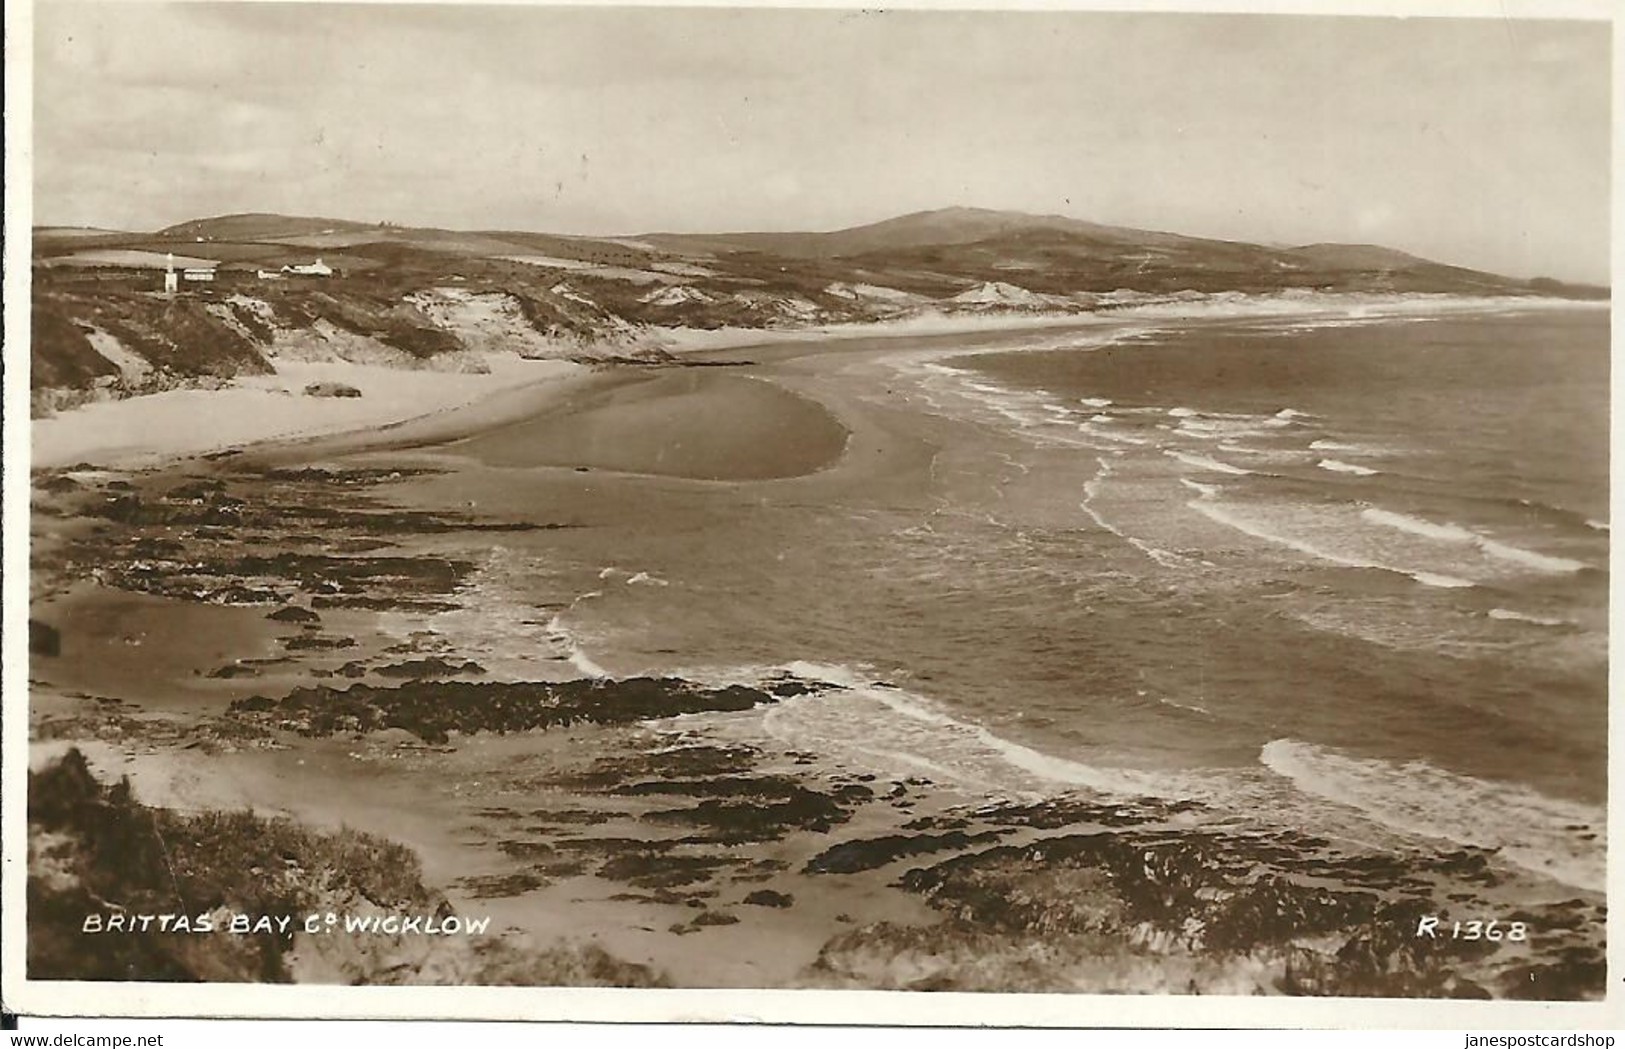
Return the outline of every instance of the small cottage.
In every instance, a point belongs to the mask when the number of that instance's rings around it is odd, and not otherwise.
[[[293,264],[282,266],[282,272],[292,275],[303,276],[329,277],[333,275],[333,269],[325,264],[320,257],[312,264]]]

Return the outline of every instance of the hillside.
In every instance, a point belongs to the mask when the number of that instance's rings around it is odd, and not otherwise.
[[[1121,247],[1224,243],[1163,233],[1102,225],[1061,216],[961,207],[953,207],[909,214],[867,225],[830,232],[812,233],[740,233],[707,235],[649,234],[638,238],[670,249],[755,251],[795,258],[838,258],[924,247],[950,247],[1038,233],[1056,235]]]
[[[1454,267],[1368,244],[1256,245],[1103,225],[1060,216],[949,207],[832,232],[689,234],[589,237],[502,230],[464,231],[269,214],[240,214],[193,220],[148,233],[57,227],[34,230],[32,379],[38,409],[275,369],[277,359],[346,360],[413,368],[480,370],[490,352],[588,360],[662,360],[670,329],[790,328],[963,313],[1083,313],[1168,298],[1333,294],[1604,297],[1607,290],[1512,278]],[[213,270],[213,281],[187,284],[174,298],[161,294],[163,260],[173,253],[179,265]],[[336,272],[328,278],[286,278],[280,270],[319,259]]]

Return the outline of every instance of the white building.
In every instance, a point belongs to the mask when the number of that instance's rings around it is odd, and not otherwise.
[[[294,275],[328,277],[332,276],[334,271],[319,258],[314,263],[286,265],[282,268],[282,272]]]

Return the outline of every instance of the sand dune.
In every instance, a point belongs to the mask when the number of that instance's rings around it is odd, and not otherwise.
[[[845,446],[847,432],[824,407],[765,381],[711,371],[686,370],[606,374],[601,380],[573,387],[555,406],[529,418],[465,438],[451,447],[457,452],[496,466],[568,466],[713,480],[750,480],[793,476],[811,472],[837,459]]]

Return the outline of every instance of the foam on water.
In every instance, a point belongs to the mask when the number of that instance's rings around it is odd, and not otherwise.
[[[1379,472],[1369,468],[1332,459],[1322,459],[1316,464],[1323,470],[1360,476],[1373,476]]]
[[[1229,806],[1269,795],[1268,781],[1284,783],[1290,794],[1274,795],[1269,807],[1295,826],[1319,827],[1358,840],[1391,835],[1402,841],[1430,840],[1495,851],[1507,863],[1582,890],[1603,891],[1606,817],[1601,807],[1545,795],[1528,788],[1455,774],[1421,761],[1401,763],[1355,756],[1298,740],[1279,739],[1266,744],[1258,755],[1264,781],[1245,771],[1146,772],[1085,763],[1038,751],[949,712],[931,698],[883,683],[848,666],[796,660],[780,669],[800,679],[832,687],[759,708],[759,729],[783,743],[881,774],[924,773],[939,787],[983,798],[1041,799],[1080,789],[1111,798],[1151,797]],[[1157,703],[1205,718],[1214,716],[1208,708],[1160,696]],[[1361,824],[1374,829],[1367,836],[1357,833]]]
[[[1145,446],[1151,442],[1147,439],[1119,433],[1107,432],[1096,430],[1093,425],[1087,423],[1079,425],[1078,430],[1089,436],[1116,443],[1140,446]]]
[[[1273,428],[1282,428],[1294,425],[1299,420],[1313,418],[1307,413],[1301,412],[1291,408],[1285,408],[1275,413],[1265,421],[1264,425]]]
[[[1258,421],[1250,418],[1240,419],[1215,419],[1204,418],[1182,420],[1177,431],[1180,435],[1192,438],[1206,440],[1230,440],[1259,434]]]
[[[568,609],[551,617],[546,627],[549,641],[565,650],[569,663],[585,676],[600,679],[611,677],[610,672],[588,656],[579,639],[564,623],[564,617]],[[601,596],[601,592],[590,592],[579,597],[570,604],[572,609],[582,601]]]
[[[1180,483],[1184,486],[1199,493],[1202,497],[1211,498],[1217,497],[1223,490],[1218,486],[1205,484],[1185,478],[1180,478]]]
[[[1434,523],[1423,519],[1378,508],[1366,508],[1361,515],[1367,521],[1438,541],[1473,545],[1489,556],[1538,571],[1552,573],[1572,573],[1588,567],[1583,562],[1538,553],[1493,540],[1458,525]]]
[[[1157,702],[1162,705],[1207,717],[1212,717],[1212,712],[1205,707],[1195,704],[1182,703],[1167,697],[1158,697]]]
[[[1112,405],[1113,401],[1108,398],[1099,398],[1085,397],[1079,399],[1079,403],[1085,406],[1093,408],[1105,408]]]
[[[775,704],[763,718],[763,727],[777,737],[798,746],[828,751],[851,761],[866,761],[875,772],[894,773],[899,762],[926,769],[947,782],[941,785],[1014,796],[1047,796],[1060,790],[1080,788],[1112,796],[1165,796],[1165,784],[1150,774],[1128,770],[1096,767],[1046,754],[999,736],[983,726],[956,718],[931,699],[902,689],[878,685],[846,666],[797,661],[784,668],[799,678],[839,686],[842,691],[797,697]]]
[[[1522,622],[1536,625],[1552,627],[1571,625],[1570,621],[1559,618],[1537,616],[1503,608],[1495,608],[1486,613],[1489,618],[1498,620]]]
[[[1368,521],[1390,527],[1416,535],[1447,542],[1471,542],[1477,538],[1476,533],[1452,524],[1438,524],[1407,515],[1375,508],[1368,508],[1362,511],[1361,516]]]
[[[1079,506],[1099,527],[1124,540],[1162,567],[1179,569],[1188,567],[1189,563],[1187,559],[1179,555],[1157,547],[1123,531],[1105,519],[1092,505],[1099,493],[1100,485],[1113,474],[1113,469],[1109,461],[1102,457],[1097,457],[1099,469],[1094,477],[1084,484],[1085,499]]]
[[[1311,557],[1347,567],[1380,570],[1405,575],[1424,585],[1440,588],[1467,588],[1476,585],[1471,581],[1437,573],[1402,568],[1327,550],[1304,540],[1270,531],[1262,526],[1246,520],[1205,498],[1187,503],[1188,507],[1216,522],[1269,543],[1287,548]]]
[[[1252,471],[1203,456],[1186,453],[1170,449],[1164,449],[1164,454],[1187,465],[1201,469],[1235,475],[1246,475],[1252,473]]]
[[[1305,793],[1352,808],[1377,823],[1403,833],[1448,841],[1460,846],[1497,850],[1507,862],[1575,887],[1596,892],[1604,891],[1606,868],[1606,815],[1600,807],[1553,797],[1517,785],[1486,781],[1445,771],[1423,761],[1398,763],[1354,756],[1296,740],[1278,739],[1264,746],[1259,757],[1263,765]],[[1580,834],[1595,834],[1594,842],[1580,838]]]

